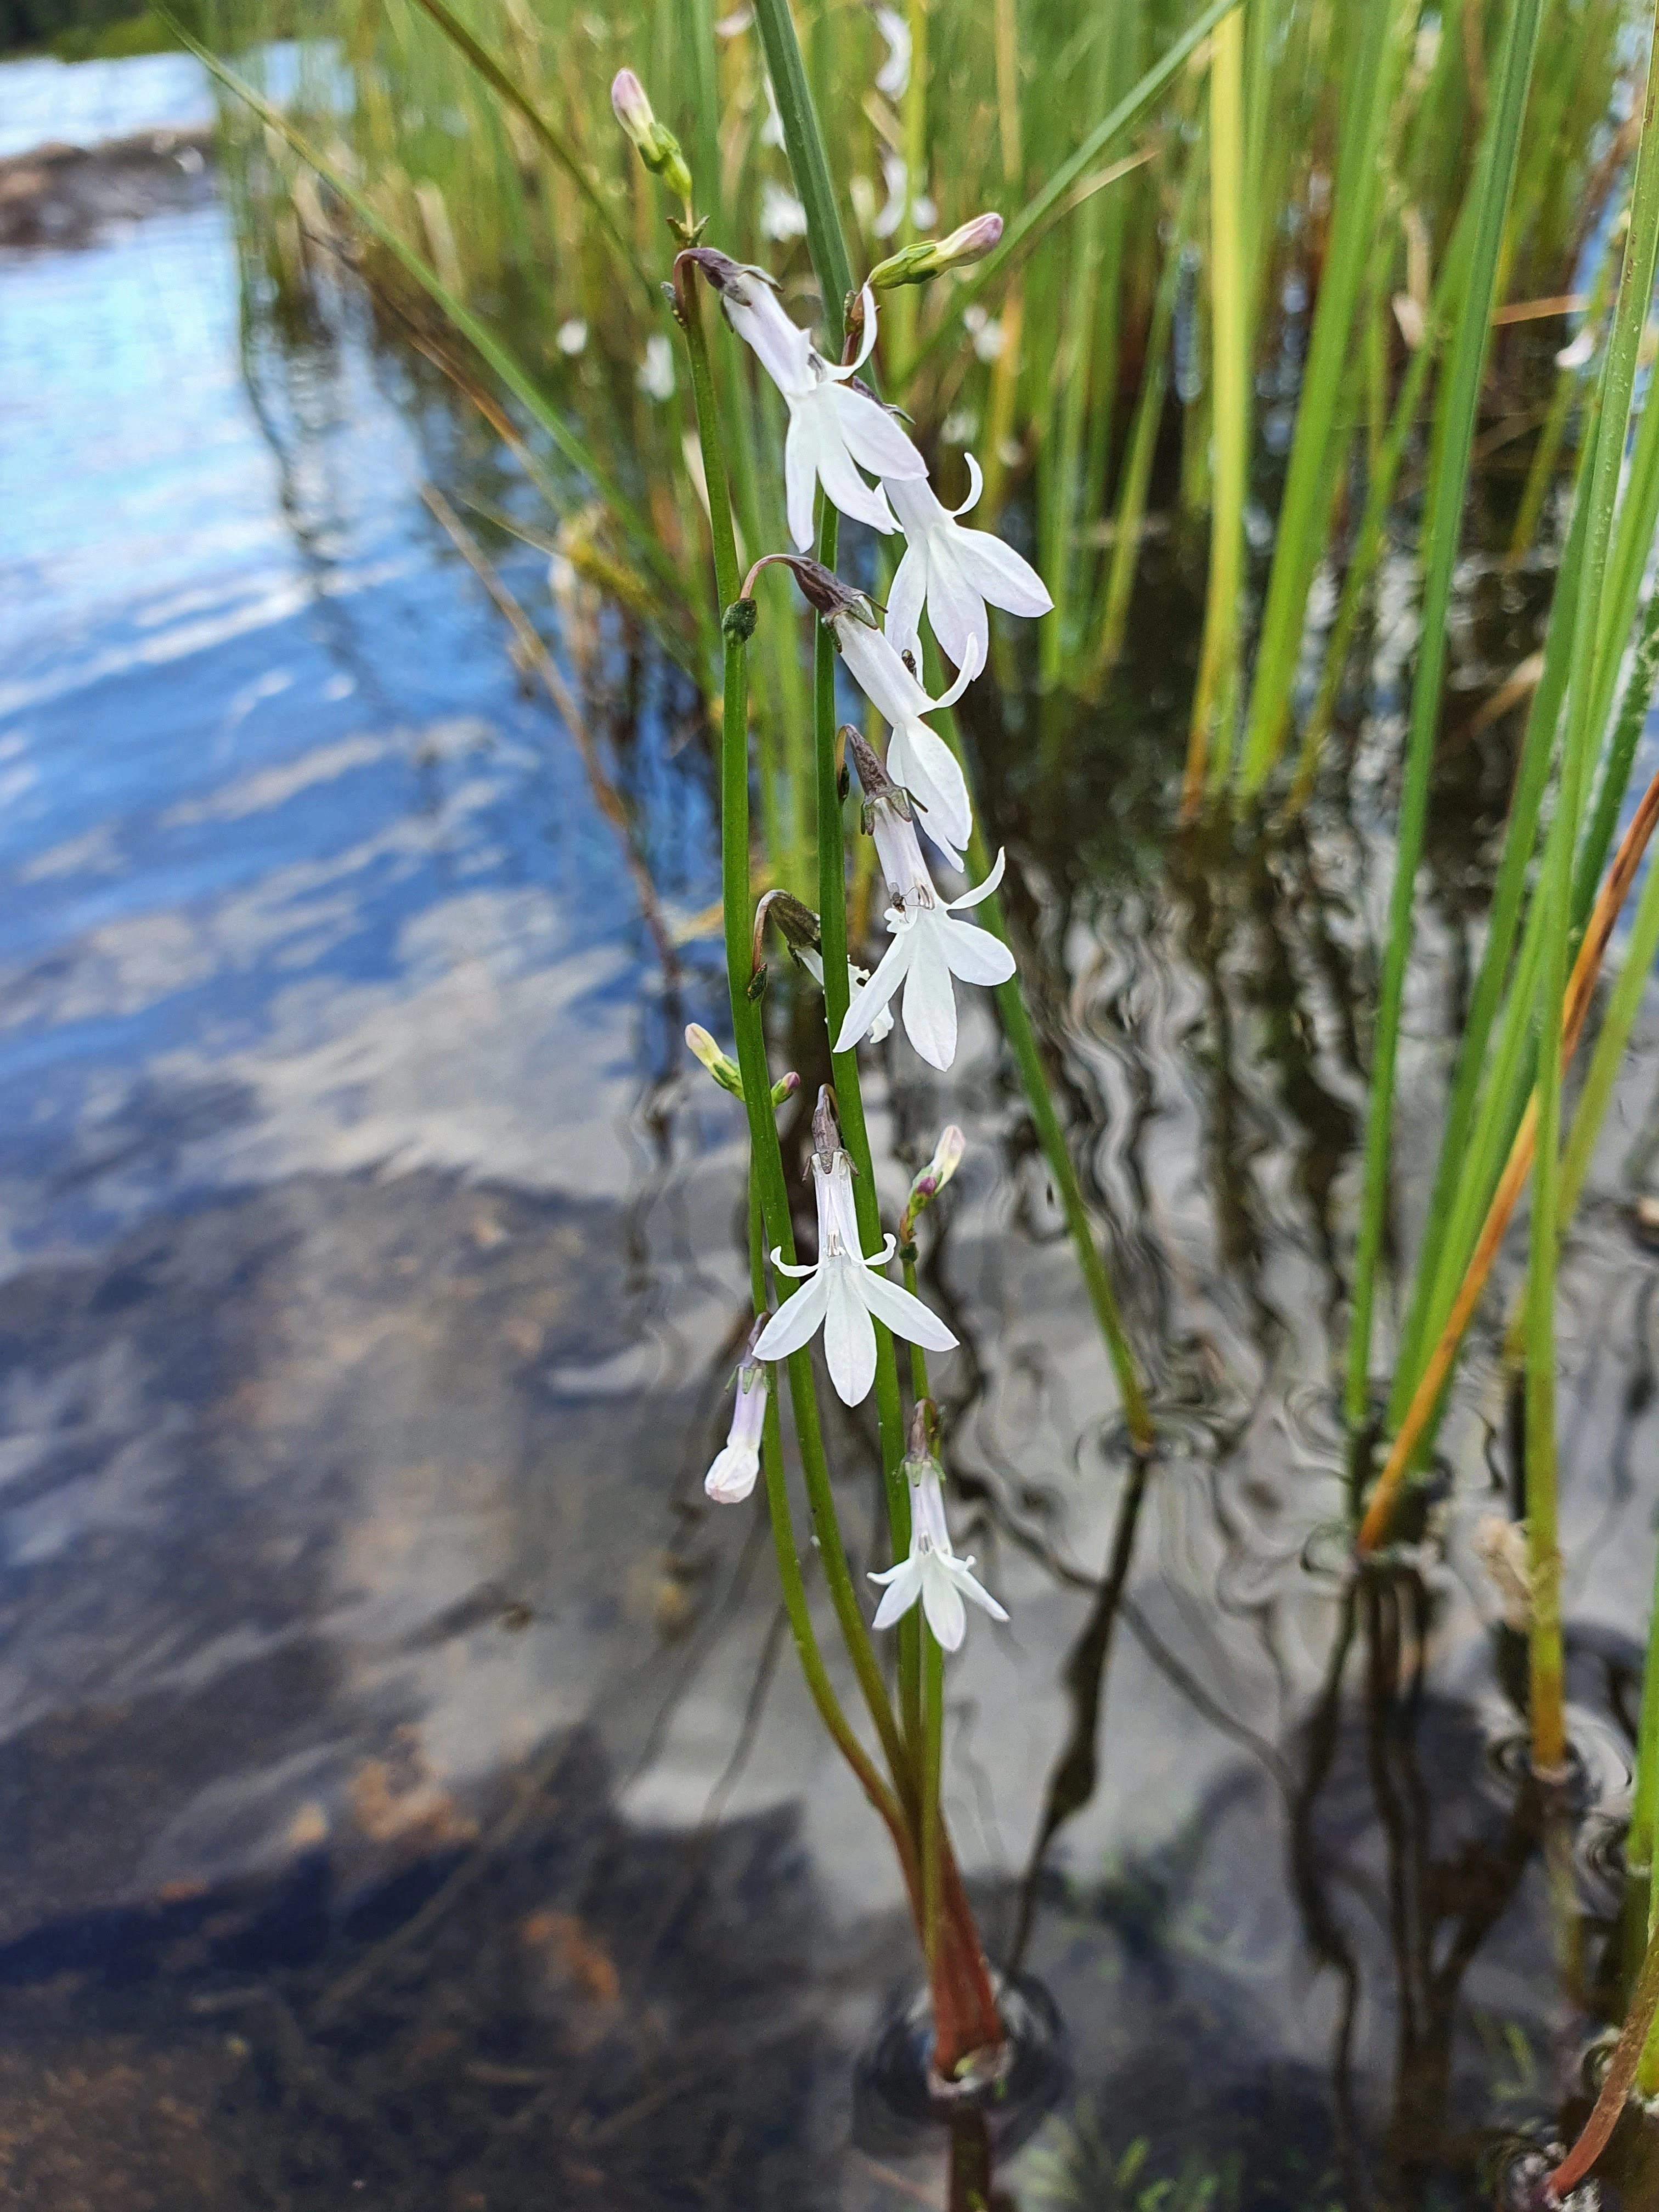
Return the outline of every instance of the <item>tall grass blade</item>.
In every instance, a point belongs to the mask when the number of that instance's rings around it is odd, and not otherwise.
[[[415,0],[483,79],[520,115],[542,145],[568,173],[599,222],[625,270],[654,307],[652,285],[598,184],[564,135],[554,126],[502,63],[483,45],[443,0]]]
[[[901,391],[948,341],[959,340],[962,315],[1015,259],[1032,246],[1053,221],[1063,213],[1073,188],[1085,177],[1103,152],[1154,106],[1210,33],[1243,0],[1212,0],[1204,10],[1020,210],[1007,221],[1000,246],[952,291],[949,307],[921,343],[915,358],[900,367],[895,380]],[[766,0],[766,5],[780,5],[780,0]]]
[[[1505,21],[1496,98],[1478,160],[1471,268],[1449,357],[1440,460],[1426,531],[1426,557],[1419,652],[1397,835],[1397,850],[1373,1048],[1373,1067],[1367,1121],[1364,1190],[1354,1274],[1345,1408],[1351,1427],[1358,1431],[1368,1412],[1376,1287],[1388,1202],[1395,1074],[1418,867],[1421,858],[1447,641],[1447,623],[1466,486],[1506,215],[1514,182],[1521,129],[1537,42],[1543,0],[1515,0]]]
[[[1362,287],[1375,239],[1384,137],[1395,95],[1405,41],[1400,34],[1401,0],[1364,0],[1363,26],[1352,55],[1344,107],[1329,243],[1320,281],[1259,640],[1238,778],[1242,795],[1255,794],[1279,755],[1290,720],[1291,703],[1310,590],[1327,539],[1333,496],[1345,446],[1335,422]]]
[[[1182,817],[1190,820],[1200,803],[1207,778],[1215,785],[1230,767],[1237,675],[1249,415],[1249,283],[1243,260],[1241,207],[1244,191],[1243,87],[1243,10],[1231,13],[1216,27],[1211,55],[1210,166],[1213,485],[1205,623],[1191,716]]]
[[[434,301],[547,434],[567,462],[587,478],[627,532],[636,553],[675,602],[681,597],[682,580],[646,520],[588,445],[576,434],[505,345],[447,289],[429,265],[377,213],[362,192],[275,107],[196,39],[167,8],[160,5],[155,11],[178,40],[227,90],[289,145],[296,155],[327,184],[362,224]]]

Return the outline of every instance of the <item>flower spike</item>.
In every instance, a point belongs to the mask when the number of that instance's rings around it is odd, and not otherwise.
[[[819,1257],[811,1267],[788,1266],[776,1249],[771,1255],[775,1269],[803,1283],[767,1324],[753,1347],[756,1358],[775,1362],[803,1348],[822,1328],[826,1360],[836,1392],[849,1407],[863,1402],[874,1382],[877,1353],[872,1316],[907,1340],[936,1352],[955,1348],[957,1337],[921,1300],[888,1279],[883,1271],[894,1255],[895,1240],[889,1234],[878,1255],[864,1255],[854,1205],[851,1161],[841,1144],[830,1091],[822,1087],[813,1120],[814,1148],[811,1162],[818,1218]]]

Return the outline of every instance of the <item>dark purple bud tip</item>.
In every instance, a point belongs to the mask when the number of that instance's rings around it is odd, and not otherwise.
[[[734,288],[741,294],[746,279],[757,280],[776,290],[775,280],[765,270],[751,264],[742,264],[716,249],[694,246],[684,250],[676,259],[693,263],[717,292],[723,295]]]
[[[841,1149],[841,1138],[833,1091],[828,1085],[821,1085],[812,1118],[812,1133],[814,1151],[827,1165]]]
[[[897,789],[873,749],[856,728],[848,724],[842,728],[845,743],[866,799],[872,800],[894,795]]]

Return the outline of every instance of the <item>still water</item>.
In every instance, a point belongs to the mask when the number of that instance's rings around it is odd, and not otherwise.
[[[216,206],[139,222],[76,253],[0,264],[0,2203],[52,2207],[896,2207],[942,2202],[938,2153],[853,2081],[884,2008],[912,1993],[912,1944],[884,1841],[821,1742],[776,1611],[763,1521],[706,1506],[702,1479],[745,1317],[741,1153],[733,1110],[678,1043],[688,1019],[720,1029],[710,779],[691,707],[659,669],[601,672],[595,726],[680,951],[667,975],[580,760],[558,721],[516,680],[498,618],[419,496],[424,478],[483,507],[514,498],[495,459],[349,303],[338,329],[280,352],[242,336],[233,240]],[[1503,2130],[1546,2119],[1576,2079],[1596,1993],[1587,1966],[1565,1986],[1552,1948],[1538,1808],[1516,1754],[1515,1658],[1474,1540],[1510,1478],[1494,1310],[1448,1431],[1448,1500],[1419,1553],[1356,1593],[1340,1573],[1341,1445],[1331,1378],[1362,1103],[1398,638],[1377,641],[1380,712],[1358,746],[1347,797],[1303,832],[1170,848],[1192,645],[1177,572],[1153,576],[1166,623],[1104,708],[1073,720],[1039,777],[1018,700],[975,710],[994,816],[1066,1103],[1152,1376],[1164,1445],[1141,1497],[1018,1089],[987,1024],[946,1083],[896,1055],[872,1090],[887,1200],[950,1118],[972,1148],[924,1260],[929,1293],[963,1338],[940,1374],[962,1547],[1012,1614],[1006,1631],[977,1622],[948,1682],[950,1815],[991,1942],[1050,1992],[1066,2024],[1070,2069],[1043,2130],[1006,2165],[1008,2202],[1030,2209],[1358,2212],[1480,2203],[1481,2160]],[[1650,1022],[1609,1118],[1608,1137],[1568,1254],[1565,1540],[1575,1740],[1583,1776],[1571,1876],[1591,1966],[1612,1911],[1658,1491],[1653,1262],[1631,1234],[1627,1201],[1648,1176],[1659,1042]],[[1401,1236],[1427,1156],[1509,758],[1496,737],[1449,764],[1405,1067]],[[1473,577],[1458,638],[1463,677],[1529,649],[1538,595]],[[831,1434],[859,1565],[872,1565],[873,1421]],[[513,589],[546,613],[544,562],[492,539]]]

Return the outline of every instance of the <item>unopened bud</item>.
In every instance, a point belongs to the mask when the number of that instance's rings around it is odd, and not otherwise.
[[[915,1220],[955,1174],[965,1153],[966,1139],[959,1127],[949,1124],[941,1134],[933,1158],[914,1179],[901,1222],[900,1245],[910,1243]]]
[[[678,140],[656,118],[642,84],[632,70],[623,69],[617,73],[611,86],[611,104],[617,120],[637,150],[647,169],[660,177],[677,198],[689,203],[692,194],[692,180]]]
[[[866,281],[872,290],[892,289],[902,285],[926,282],[946,271],[980,260],[994,250],[1001,240],[1004,226],[1002,216],[991,210],[972,219],[944,239],[915,242],[881,263]]]
[[[772,1086],[770,1098],[775,1109],[783,1104],[799,1091],[802,1080],[798,1072],[792,1070],[787,1072]]]
[[[740,1071],[733,1061],[721,1051],[713,1036],[699,1024],[694,1023],[687,1025],[684,1034],[688,1048],[721,1088],[741,1099],[744,1095]]]
[[[929,1471],[937,1478],[941,1473],[938,1459],[939,1425],[938,1409],[933,1398],[925,1396],[916,1401],[911,1422],[907,1455],[903,1463],[903,1471],[913,1484],[920,1481]]]

